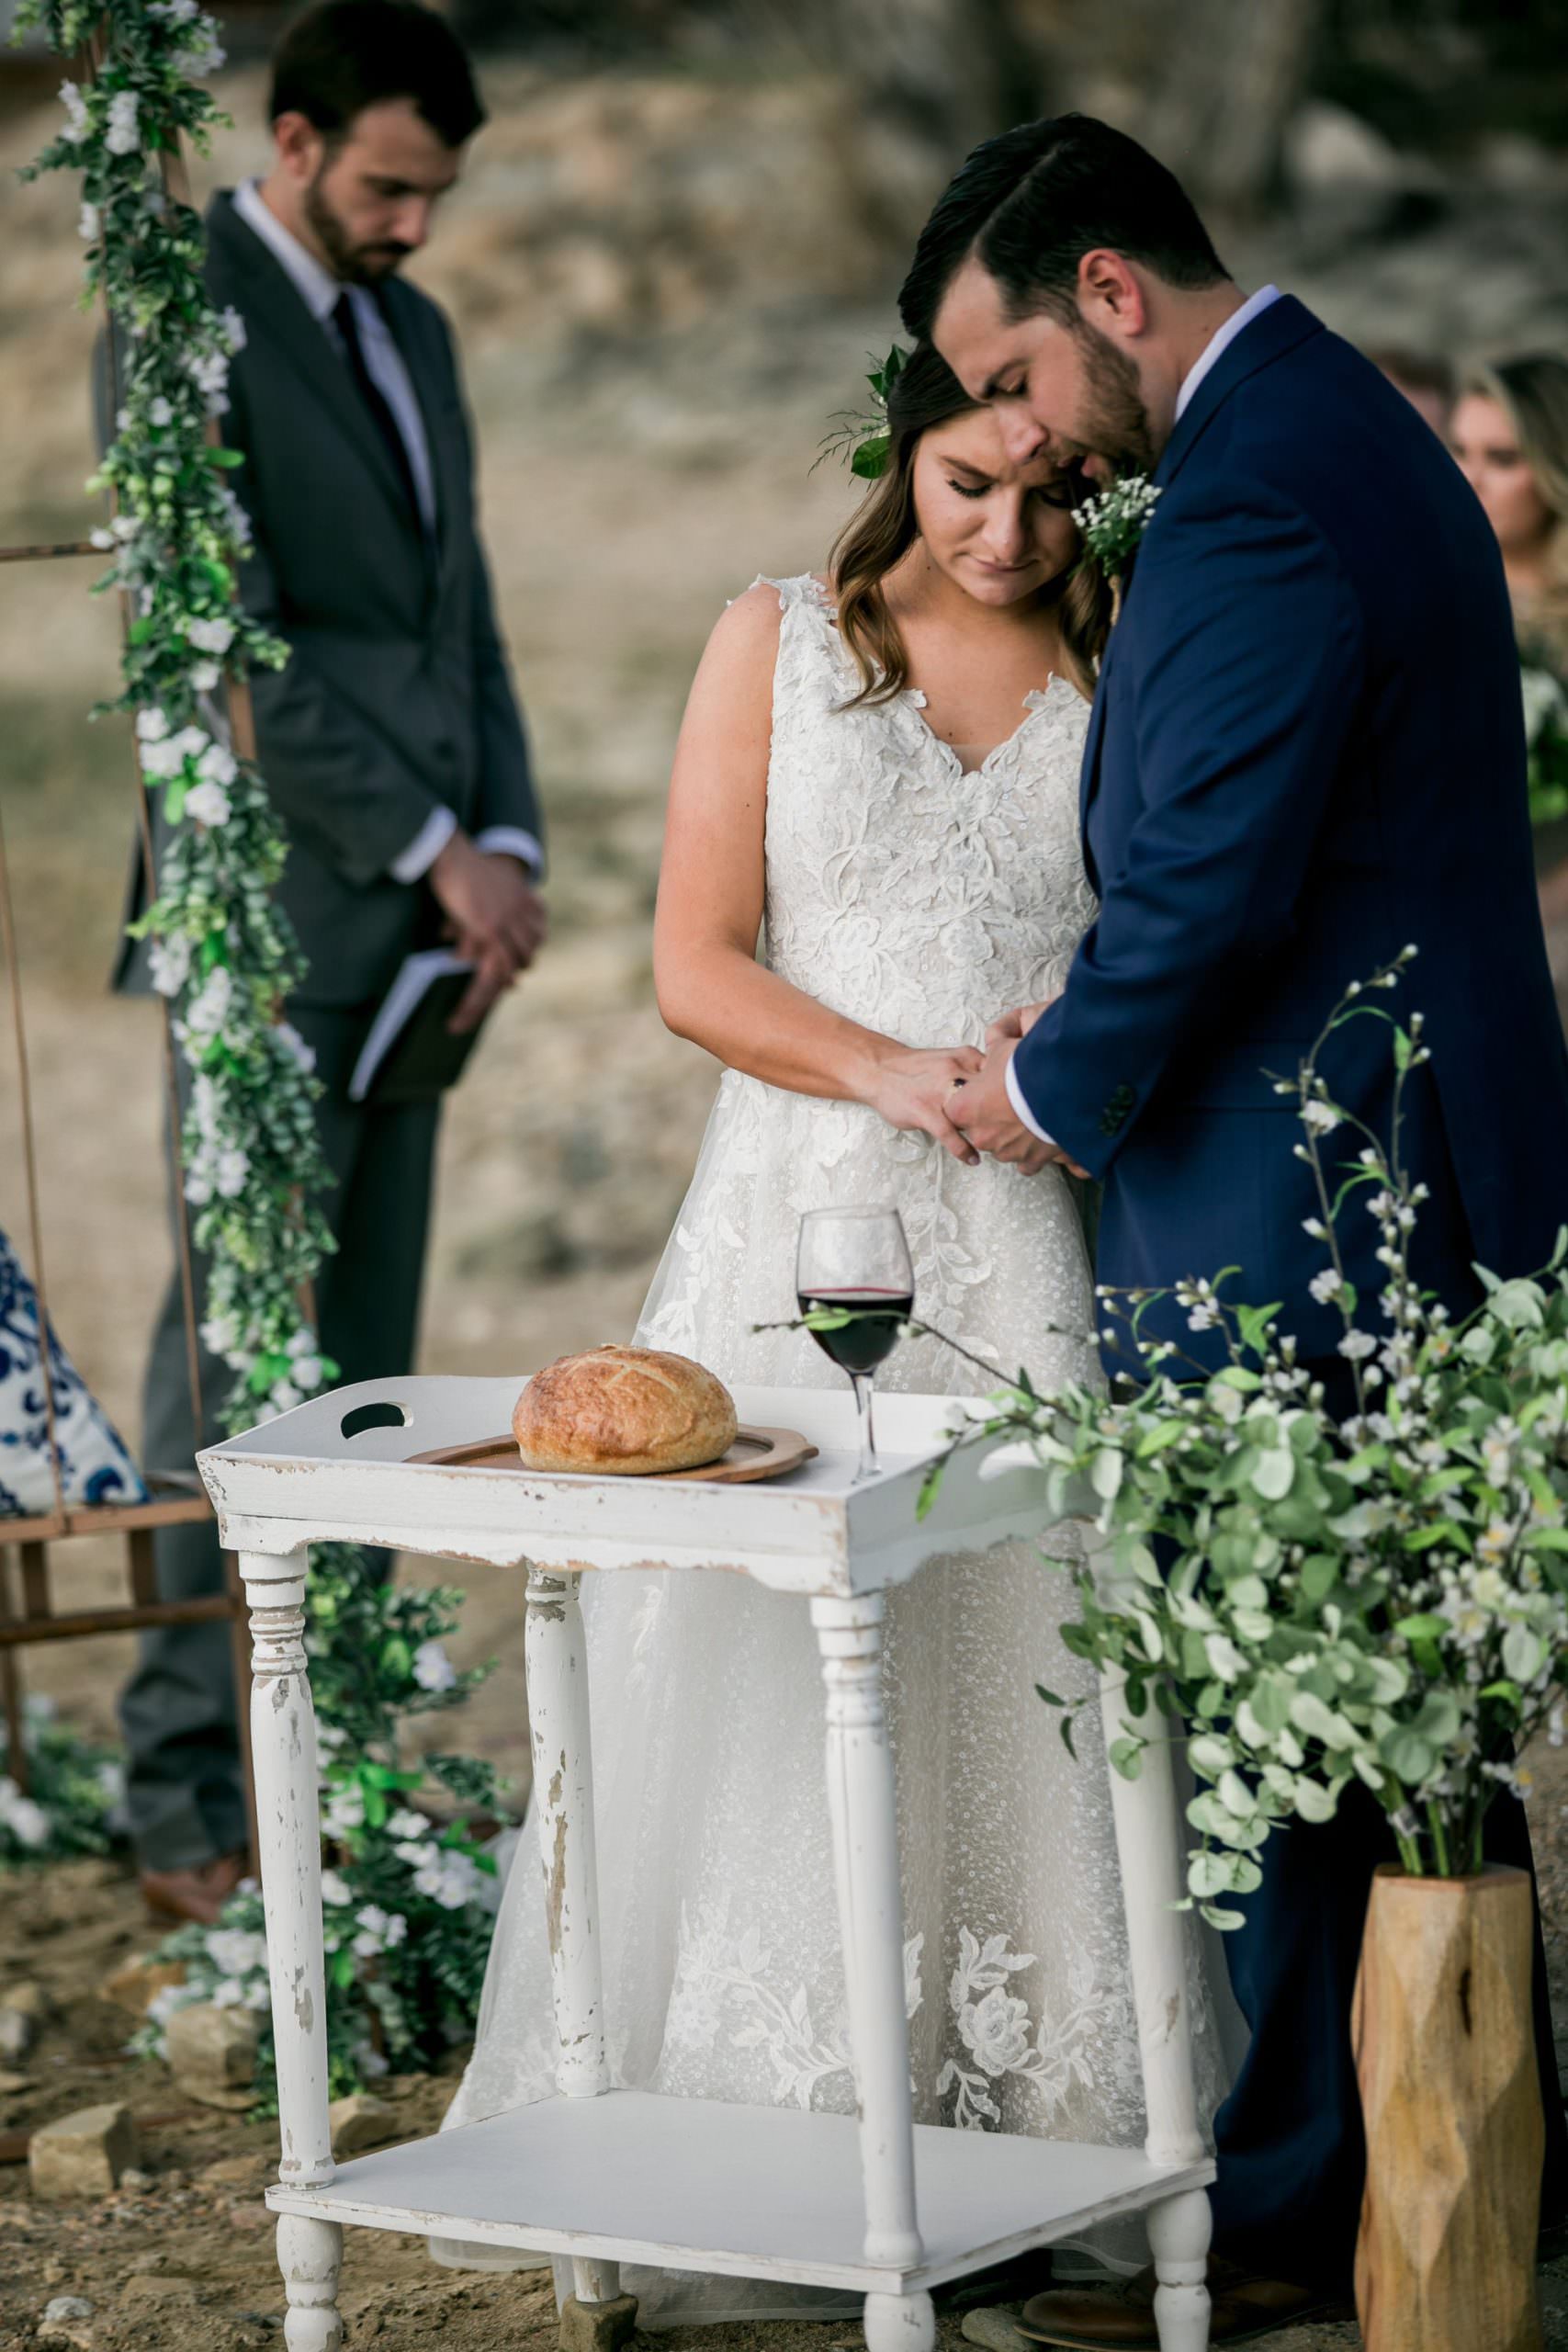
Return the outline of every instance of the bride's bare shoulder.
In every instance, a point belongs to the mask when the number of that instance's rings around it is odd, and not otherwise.
[[[784,604],[779,584],[761,577],[727,605],[710,633],[703,662],[704,670],[733,680],[765,671],[770,678],[777,657]]]

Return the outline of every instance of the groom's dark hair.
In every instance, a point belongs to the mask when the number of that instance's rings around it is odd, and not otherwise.
[[[1076,322],[1078,265],[1086,254],[1102,246],[1140,263],[1173,287],[1201,289],[1228,276],[1196,210],[1176,176],[1131,137],[1091,117],[1071,114],[1026,123],[976,147],[931,211],[899,296],[903,323],[912,336],[927,340],[953,276],[974,254],[1000,286],[1010,315],[1019,319],[1044,311]]]
[[[274,56],[268,118],[275,122],[285,112],[299,112],[333,144],[347,136],[356,118],[373,105],[411,98],[422,118],[451,150],[462,146],[486,119],[467,53],[448,23],[418,0],[320,0],[289,25]]]

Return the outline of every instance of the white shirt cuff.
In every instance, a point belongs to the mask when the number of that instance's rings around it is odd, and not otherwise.
[[[418,833],[389,867],[390,876],[400,883],[412,885],[423,877],[457,829],[457,819],[451,809],[443,806],[434,809]]]
[[[1013,1108],[1021,1123],[1041,1141],[1057,1149],[1055,1139],[1041,1125],[1026,1100],[1015,1069],[1013,1057],[1010,1057],[1005,1074],[1006,1088]]]
[[[525,829],[502,825],[485,829],[476,836],[476,846],[482,854],[511,855],[525,865],[536,876],[543,870],[544,855],[541,842]]]

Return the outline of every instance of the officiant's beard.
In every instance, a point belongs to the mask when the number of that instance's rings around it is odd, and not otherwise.
[[[326,255],[334,275],[343,282],[373,287],[392,275],[409,257],[412,249],[395,241],[356,244],[339,214],[333,209],[322,185],[332,163],[325,160],[304,193],[303,207],[307,221]]]
[[[1135,368],[1123,351],[1098,330],[1079,319],[1074,330],[1083,356],[1084,398],[1077,440],[1083,455],[1103,458],[1116,473],[1153,471],[1156,458],[1149,415]]]

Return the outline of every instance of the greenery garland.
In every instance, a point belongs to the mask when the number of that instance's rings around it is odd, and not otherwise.
[[[202,1339],[233,1374],[223,1414],[231,1431],[287,1410],[337,1376],[299,1306],[333,1241],[317,1197],[330,1180],[316,1133],[311,1055],[283,1012],[305,967],[275,894],[288,843],[255,763],[238,755],[219,696],[225,678],[286,663],[288,649],[243,613],[234,595],[250,523],[227,477],[243,459],[214,442],[243,322],[214,308],[205,288],[200,217],[164,187],[156,162],[187,143],[203,153],[224,118],[201,83],[224,61],[214,19],[189,0],[21,0],[16,35],[36,28],[63,55],[109,36],[92,82],[62,85],[66,124],[23,175],[69,169],[83,175],[84,302],[106,301],[124,363],[113,439],[88,489],[113,492],[116,518],[93,537],[113,560],[94,592],[122,591],[130,608],[119,693],[95,711],[134,714],[143,777],[162,797],[169,832],[155,900],[139,924],[190,1081],[182,1143],[184,1186],[209,1283]],[[425,1778],[398,1762],[400,1719],[460,1703],[488,1669],[458,1674],[441,1645],[460,1595],[378,1585],[355,1547],[326,1544],[313,1553],[307,1636],[323,1755],[323,1824],[335,1864],[328,1872],[329,2032],[334,2088],[347,2090],[393,2060],[427,2064],[472,2026],[491,1935],[497,1866],[468,1834],[462,1811],[444,1826],[412,1803]],[[140,2046],[161,2053],[166,2015],[191,1999],[266,2006],[262,1905],[253,1886],[229,1905],[220,1928],[182,1930],[162,1949],[186,1962],[186,1983],[163,1997]],[[428,1759],[437,1788],[462,1809],[492,1804],[497,1783],[489,1765],[456,1755]],[[9,1846],[41,1858],[60,1849],[17,1792]]]
[[[62,84],[66,124],[25,175],[68,168],[83,174],[82,233],[87,248],[85,300],[106,300],[125,364],[113,440],[90,487],[113,491],[118,514],[95,537],[114,559],[95,591],[123,590],[130,611],[119,695],[99,708],[135,713],[142,769],[171,828],[157,899],[136,929],[150,939],[153,985],[175,1005],[175,1039],[191,1078],[184,1136],[185,1187],[209,1284],[204,1340],[234,1374],[225,1415],[231,1429],[294,1405],[331,1375],[298,1302],[332,1240],[316,1198],[329,1179],[315,1132],[310,1054],[282,1012],[304,969],[290,928],[272,895],[286,859],[286,839],[255,766],[237,758],[217,696],[224,674],[284,664],[288,648],[244,615],[234,600],[238,565],[250,538],[246,514],[226,479],[240,455],[212,445],[208,425],[226,412],[229,363],[244,340],[238,314],[215,311],[203,280],[200,218],[164,192],[149,161],[187,141],[202,153],[221,116],[197,80],[223,60],[214,22],[193,0],[121,0],[113,11],[111,45],[92,85]],[[18,25],[41,27],[59,50],[84,48],[102,17],[85,0],[24,0]]]

